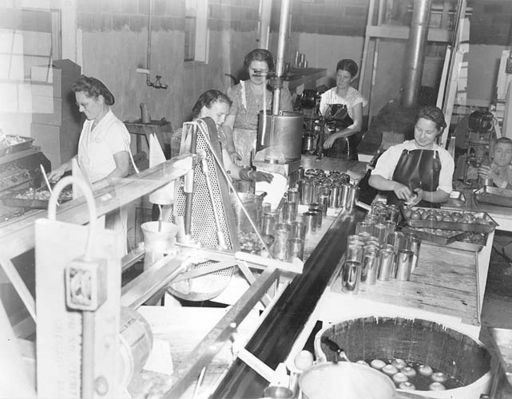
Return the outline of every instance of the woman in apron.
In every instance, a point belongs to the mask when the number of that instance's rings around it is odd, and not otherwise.
[[[324,116],[326,123],[326,127],[330,133],[326,138],[323,145],[327,156],[339,158],[345,158],[357,160],[356,147],[358,143],[358,134],[361,130],[362,124],[362,109],[368,103],[357,90],[351,86],[358,72],[358,67],[354,60],[348,59],[342,59],[337,63],[336,70],[336,86],[322,94],[321,98],[319,111]]]
[[[255,151],[258,119],[258,115],[261,110],[269,110],[272,106],[272,93],[267,87],[267,80],[275,67],[272,55],[267,49],[256,49],[245,55],[244,66],[249,75],[249,79],[240,81],[240,83],[228,89],[227,94],[233,102],[229,113],[223,125],[227,140],[227,150],[233,160],[244,166],[250,166]],[[292,107],[291,95],[287,88],[282,88],[280,102],[280,110],[291,111]]]
[[[441,134],[446,126],[443,113],[439,108],[432,106],[427,106],[420,109],[414,131],[414,140],[407,141],[389,148],[381,155],[369,179],[369,185],[377,190],[387,192],[388,202],[395,203],[403,200],[407,205],[434,206],[447,200],[452,190],[452,181],[454,169],[454,162],[448,151],[436,144],[437,139]]]

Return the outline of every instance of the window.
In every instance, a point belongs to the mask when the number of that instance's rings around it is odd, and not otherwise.
[[[192,61],[207,62],[208,58],[208,44],[209,40],[208,29],[208,0],[186,0],[185,34],[184,53],[184,61]]]

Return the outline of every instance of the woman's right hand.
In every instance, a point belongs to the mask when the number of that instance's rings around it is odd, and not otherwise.
[[[47,174],[47,177],[50,183],[55,183],[62,178],[62,177],[66,171],[66,169],[63,164],[62,166],[52,171]]]
[[[394,182],[395,184],[393,190],[393,191],[397,197],[399,199],[407,201],[411,200],[414,194],[408,187],[400,183],[396,182]]]
[[[233,163],[237,164],[242,161],[242,159],[241,155],[237,152],[233,150],[229,152],[229,155]]]
[[[478,169],[478,176],[484,179],[488,179],[492,178],[492,171],[490,166],[486,165],[481,165]]]

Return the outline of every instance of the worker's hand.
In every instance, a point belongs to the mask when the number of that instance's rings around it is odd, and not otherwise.
[[[47,179],[48,177],[49,182],[54,183],[61,179],[64,174],[66,170],[64,167],[60,167],[56,169],[47,174]]]
[[[242,161],[242,158],[240,154],[234,150],[228,152],[231,159],[233,163],[237,164]]]
[[[407,202],[407,206],[411,207],[415,206],[420,202],[425,199],[425,192],[421,188],[417,188],[414,190],[414,194],[411,197]]]
[[[394,181],[395,185],[393,189],[393,190],[398,199],[406,201],[408,201],[412,200],[413,195],[414,195],[408,187],[400,183]]]
[[[481,165],[478,169],[478,176],[484,179],[491,179],[493,174],[490,166],[486,165]]]
[[[272,174],[260,171],[252,171],[250,174],[251,179],[256,182],[266,182],[271,183],[273,179],[274,176]]]
[[[326,149],[327,149],[331,148],[334,144],[334,143],[338,137],[334,134],[332,134],[326,138],[323,144],[323,148]]]

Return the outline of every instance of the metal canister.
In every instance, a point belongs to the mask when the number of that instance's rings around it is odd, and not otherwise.
[[[270,211],[272,212],[267,212],[263,214],[262,221],[262,226],[261,231],[263,235],[273,235],[275,227],[277,216],[277,212],[273,211],[275,212]]]
[[[312,201],[313,196],[314,186],[313,180],[309,178],[304,178],[306,179],[301,180],[299,185],[300,197],[300,204],[303,205],[309,205]]]
[[[322,225],[323,210],[321,205],[318,203],[313,203],[315,204],[310,204],[309,208],[309,212],[315,213],[317,216],[315,220],[316,220],[317,225],[317,229],[320,229]]]
[[[387,218],[390,221],[396,224],[398,221],[399,212],[399,208],[394,204],[390,204],[392,205],[389,205],[387,211],[388,211]]]
[[[405,247],[405,237],[404,233],[399,231],[395,231],[394,233],[389,235],[388,238],[388,244],[392,245],[395,253],[397,253],[400,249],[404,249]]]
[[[305,240],[306,234],[306,227],[304,221],[295,221],[291,223],[290,239],[291,238],[299,238],[303,240]]]
[[[297,208],[294,202],[284,201],[282,205],[281,212],[281,216],[280,221],[284,223],[291,223],[296,220],[297,216]]]
[[[341,187],[335,184],[331,185],[331,191],[329,201],[329,207],[334,208],[338,208],[339,206],[339,200],[341,192]]]
[[[394,266],[394,252],[389,249],[381,249],[379,252],[379,265],[377,279],[381,281],[389,281],[393,272]]]
[[[346,184],[343,184],[340,186],[341,190],[339,198],[338,207],[343,209],[344,212],[346,209],[348,198],[349,197],[350,185]]]
[[[402,281],[409,281],[412,268],[413,257],[414,255],[412,251],[406,250],[400,250],[397,255],[396,266],[396,279]]]
[[[319,198],[320,203],[322,207],[322,213],[324,217],[325,215],[326,217],[329,206],[330,194],[321,194]]]
[[[407,249],[413,252],[413,258],[411,266],[411,273],[414,272],[414,271],[417,266],[418,262],[421,243],[421,239],[415,235],[410,235],[408,241],[408,245]]]
[[[381,223],[378,223],[373,225],[373,233],[372,235],[378,240],[381,245],[385,244],[387,241],[387,229],[385,224]]]
[[[353,261],[357,262],[362,263],[363,259],[364,245],[362,242],[352,242],[347,245],[346,257],[346,261]]]
[[[378,249],[375,249],[375,247],[370,247],[364,246],[363,259],[361,270],[361,275],[360,279],[361,283],[366,283],[372,285],[376,283],[379,257],[378,254]]]
[[[303,260],[304,250],[304,240],[300,238],[289,238],[287,242],[287,261],[292,261],[294,257],[296,257],[302,260]]]
[[[307,236],[316,232],[317,228],[316,221],[316,214],[312,212],[306,212],[304,213],[303,214],[303,220],[305,227],[306,236]]]
[[[359,193],[359,187],[356,185],[348,185],[349,189],[349,190],[346,201],[345,208],[346,212],[350,212],[354,209],[355,205],[356,200],[357,201]]]
[[[361,267],[361,263],[352,261],[345,261],[342,267],[341,272],[341,286],[342,292],[352,294],[357,294],[359,290],[360,279]]]
[[[272,254],[275,259],[282,260],[287,260],[287,251],[288,247],[287,243],[289,236],[289,231],[283,228],[275,229],[274,235],[275,239],[273,244],[271,248]]]
[[[289,189],[287,193],[287,196],[288,202],[298,204],[300,200],[300,197],[298,189]]]

